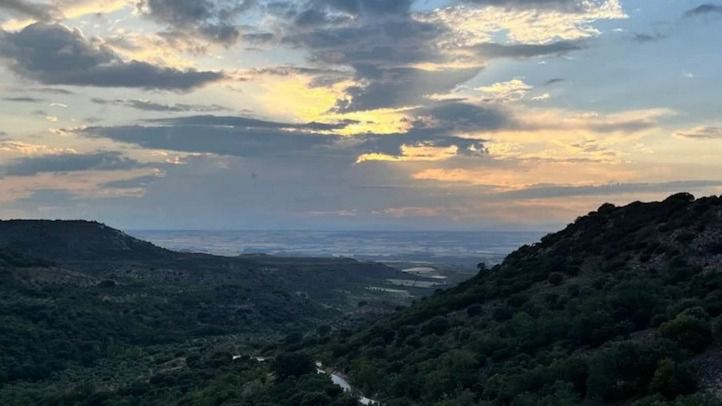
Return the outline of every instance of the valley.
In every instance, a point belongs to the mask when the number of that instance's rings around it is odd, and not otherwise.
[[[169,251],[94,222],[0,222],[0,371],[2,404],[93,405],[158,404],[181,405],[353,405],[362,396],[385,405],[539,405],[628,404],[638,406],[718,405],[722,304],[719,290],[722,286],[722,198],[678,194],[656,203],[633,203],[622,208],[607,204],[534,244],[522,246],[499,264],[480,266],[475,275],[457,285],[436,267],[410,262],[397,267],[342,258],[301,258],[248,254],[233,257]]]

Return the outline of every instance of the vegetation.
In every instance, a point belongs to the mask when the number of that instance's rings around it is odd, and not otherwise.
[[[122,392],[139,386],[148,388],[141,399],[152,399],[156,405],[163,396],[177,397],[176,390],[185,393],[210,384],[217,374],[210,369],[194,370],[195,359],[204,359],[206,354],[220,352],[247,355],[261,352],[265,346],[283,337],[287,332],[317,330],[320,337],[329,335],[332,326],[338,328],[373,315],[375,311],[388,311],[402,304],[364,289],[401,273],[383,265],[343,259],[302,259],[249,256],[230,258],[167,251],[97,223],[88,222],[10,221],[0,223],[0,405],[33,404],[67,393]],[[248,365],[244,371],[229,370],[240,379],[250,374],[268,375],[270,367]],[[171,390],[156,388],[155,379],[172,380]],[[49,404],[72,404],[76,401],[64,400]],[[357,302],[362,300],[367,304],[360,312]],[[309,378],[312,385],[320,385],[317,378]]]
[[[328,344],[316,348],[320,358],[346,370],[357,387],[389,405],[571,405],[588,402],[664,405],[719,404],[707,389],[716,389],[714,376],[721,368],[714,354],[718,353],[722,315],[722,252],[716,249],[722,244],[722,199],[714,197],[697,200],[683,193],[656,204],[634,203],[621,209],[607,204],[535,245],[522,247],[497,266],[481,270],[477,276],[455,288],[437,294],[351,334],[334,336]]]
[[[76,260],[59,255],[39,256],[30,238],[0,248],[0,400],[7,405],[351,405],[357,403],[315,367],[316,359],[347,374],[355,389],[390,406],[436,405],[441,406],[624,404],[639,406],[719,405],[722,360],[722,197],[698,199],[683,193],[660,202],[617,207],[607,204],[533,246],[523,246],[494,267],[480,266],[476,276],[458,286],[418,300],[413,305],[375,320],[349,319],[342,315],[369,307],[368,296],[349,301],[350,292],[391,272],[383,266],[373,267],[363,276],[357,276],[360,265],[352,261],[284,259],[265,257],[224,258],[164,252],[149,260],[144,252],[127,260],[94,259],[87,249],[84,259]],[[102,250],[106,256],[128,245],[114,243],[116,248]]]
[[[178,366],[166,368],[152,376],[133,380],[119,387],[103,386],[93,382],[81,382],[63,391],[35,390],[3,392],[3,405],[15,404],[22,405],[34,404],[43,405],[106,405],[111,406],[172,404],[181,406],[200,405],[275,406],[345,406],[356,405],[356,401],[331,382],[327,375],[316,374],[315,370],[281,377],[274,375],[274,369],[267,363],[260,363],[249,357],[234,358],[228,352],[219,352],[206,356],[192,354],[180,359]]]

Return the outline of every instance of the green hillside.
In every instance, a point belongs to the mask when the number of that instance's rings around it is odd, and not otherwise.
[[[498,266],[481,270],[477,276],[457,287],[434,295],[352,334],[338,335],[329,343],[316,349],[324,360],[347,371],[358,388],[389,405],[562,405],[587,404],[686,405],[718,404],[710,394],[720,391],[719,374],[722,370],[719,345],[722,308],[722,198],[713,197],[696,200],[688,194],[678,194],[658,203],[634,203],[622,208],[606,204],[557,233],[545,236],[539,244],[521,247]]]
[[[330,258],[279,258],[264,256],[224,257],[167,251],[98,223],[75,221],[2,221],[0,225],[0,405],[51,404],[77,404],[76,394],[111,392],[115,395],[134,385],[145,385],[170,371],[184,372],[183,385],[167,393],[153,389],[150,404],[157,404],[159,397],[177,398],[222,372],[208,365],[225,365],[226,358],[213,358],[215,354],[253,354],[290,333],[350,325],[381,312],[391,311],[404,302],[367,290],[369,285],[382,285],[387,278],[400,277],[401,272],[380,264]],[[52,401],[65,393],[75,401]],[[254,375],[262,366],[247,364]]]
[[[561,405],[711,406],[720,404],[722,359],[722,197],[701,198],[680,193],[658,203],[634,203],[621,208],[607,204],[533,245],[520,248],[495,267],[481,266],[477,276],[453,288],[417,299],[409,306],[387,316],[360,310],[359,301],[369,294],[365,287],[398,272],[385,266],[342,259],[297,259],[251,256],[229,258],[158,251],[158,256],[143,257],[156,247],[113,239],[115,248],[85,247],[80,238],[71,244],[86,254],[80,260],[59,254],[37,255],[42,246],[27,238],[0,247],[0,400],[7,405],[134,405],[353,406],[360,392],[388,406]],[[317,374],[315,361],[348,376],[355,393],[347,395],[324,374]],[[129,255],[106,259],[96,252],[124,252]],[[121,247],[141,247],[138,255]]]

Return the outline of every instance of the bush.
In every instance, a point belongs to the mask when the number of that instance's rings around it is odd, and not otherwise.
[[[528,302],[529,298],[527,295],[521,294],[515,294],[511,296],[510,296],[508,300],[509,305],[513,307],[519,307]]]
[[[687,349],[695,353],[701,353],[712,341],[712,333],[709,323],[694,317],[685,314],[681,314],[672,320],[661,324],[657,331],[659,336],[670,339],[678,343],[682,347]]]
[[[438,335],[442,335],[448,330],[450,326],[449,322],[446,317],[440,316],[436,316],[429,321],[423,328],[423,332],[432,333]]]
[[[469,317],[473,317],[481,315],[483,311],[483,307],[479,304],[475,304],[470,306],[466,309],[466,312]]]
[[[286,352],[278,355],[275,359],[272,366],[273,371],[280,380],[293,376],[297,377],[315,372],[316,367],[314,362],[307,354],[298,352]]]
[[[556,272],[552,272],[548,277],[548,282],[553,285],[557,286],[561,285],[564,281],[564,276],[562,273]]]
[[[659,364],[655,371],[649,387],[650,392],[659,393],[668,399],[673,399],[679,396],[691,393],[695,391],[697,385],[694,376],[688,368],[669,359],[663,359]]]

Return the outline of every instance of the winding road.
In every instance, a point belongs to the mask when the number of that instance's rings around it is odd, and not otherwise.
[[[321,362],[316,362],[317,369],[317,373],[322,374],[329,374],[333,383],[342,388],[344,392],[354,393],[354,389],[348,381],[347,377],[339,373],[332,370],[328,371],[324,370]],[[363,405],[381,405],[378,401],[371,399],[359,394],[358,399],[359,403]]]
[[[353,388],[349,382],[347,377],[340,373],[332,369],[324,369],[323,364],[319,361],[315,361],[317,374],[325,374],[330,376],[333,383],[342,388],[343,391],[348,393],[357,394],[359,403],[363,405],[371,406],[375,405],[380,406],[380,402],[366,397],[361,394]],[[264,357],[257,356],[253,358],[258,362],[266,362],[268,359]],[[242,355],[233,355],[232,360],[240,359]]]

